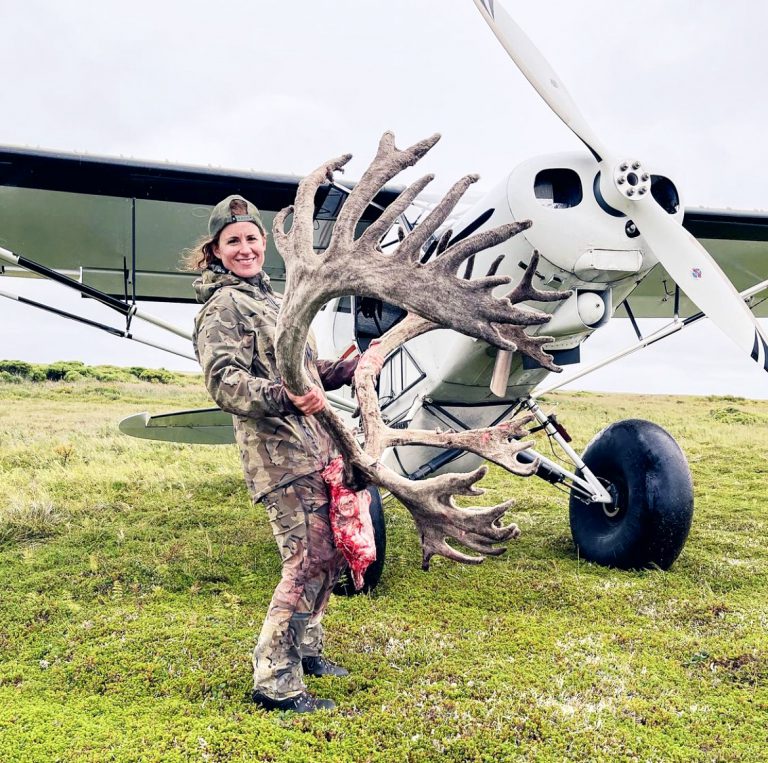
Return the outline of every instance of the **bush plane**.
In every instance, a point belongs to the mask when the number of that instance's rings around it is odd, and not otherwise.
[[[768,214],[685,208],[679,187],[660,167],[647,167],[632,154],[617,154],[605,146],[581,114],[558,76],[497,0],[473,0],[486,23],[532,86],[585,145],[585,152],[553,154],[526,160],[423,246],[422,264],[435,255],[441,235],[453,242],[509,222],[531,220],[531,227],[509,241],[470,257],[462,267],[463,279],[493,271],[519,282],[528,272],[539,289],[571,294],[538,307],[551,315],[549,322],[526,329],[530,335],[553,337],[544,348],[561,368],[579,362],[581,344],[616,316],[628,319],[638,336],[624,350],[554,382],[549,370],[529,357],[445,329],[413,339],[389,355],[377,385],[380,408],[389,427],[462,430],[496,425],[526,409],[563,456],[562,462],[531,449],[518,456],[538,465],[535,475],[570,492],[570,523],[575,545],[584,559],[620,568],[669,567],[683,548],[692,520],[693,494],[689,469],[681,450],[669,434],[651,422],[635,419],[613,423],[596,435],[581,455],[574,450],[562,422],[542,409],[539,399],[577,378],[664,339],[708,317],[743,351],[744,359],[768,371],[768,337],[755,317],[768,317]],[[300,178],[110,159],[8,147],[0,149],[0,275],[49,278],[106,305],[125,317],[121,330],[0,289],[0,295],[138,342],[134,320],[143,319],[189,340],[190,332],[155,318],[138,303],[157,301],[193,302],[192,274],[179,272],[179,253],[204,233],[210,207],[229,193],[240,193],[261,208],[268,231],[277,212],[293,202]],[[341,296],[326,303],[313,324],[324,358],[362,350],[405,316],[403,310],[376,298]],[[119,425],[126,434],[155,440],[208,444],[234,443],[230,414],[214,409],[130,416]],[[390,447],[384,458],[389,466],[409,480],[474,467],[483,459],[461,449]],[[316,194],[314,248],[322,253],[353,185],[330,181]],[[366,576],[368,589],[376,585],[384,560],[384,524],[379,500],[372,505],[381,558]],[[385,186],[359,224],[361,233],[403,189]],[[412,229],[421,210],[412,206],[381,241],[382,250],[398,247],[397,227]],[[264,268],[279,292],[286,273],[271,238]],[[351,394],[335,393],[328,400],[351,418],[357,406]],[[667,325],[643,337],[637,318],[667,318]],[[161,346],[188,358],[192,353]]]

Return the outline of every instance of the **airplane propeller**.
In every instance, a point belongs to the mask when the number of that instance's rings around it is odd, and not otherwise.
[[[658,260],[685,293],[723,332],[768,372],[768,338],[735,288],[703,246],[679,224],[652,198],[650,175],[636,159],[620,159],[605,147],[586,121],[565,87],[545,58],[497,0],[473,0],[485,20],[517,66],[552,110],[588,148],[597,162],[600,172],[598,191],[601,204],[618,210],[631,218]],[[502,369],[495,368],[492,389],[497,395],[503,386],[499,380]],[[498,352],[497,365],[508,362],[503,353]]]

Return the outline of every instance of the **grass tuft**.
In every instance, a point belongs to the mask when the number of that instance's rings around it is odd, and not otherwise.
[[[13,499],[7,507],[0,510],[0,546],[6,544],[47,538],[57,533],[65,523],[66,519],[65,515],[54,506],[49,500],[35,500]]]

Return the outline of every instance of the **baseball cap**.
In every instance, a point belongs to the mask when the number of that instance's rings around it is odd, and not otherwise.
[[[254,222],[262,232],[266,233],[258,208],[250,202],[238,195],[230,195],[215,206],[210,215],[208,225],[209,234],[212,239],[216,238],[223,228],[232,223],[239,222]],[[245,213],[234,213],[232,206],[245,206]]]

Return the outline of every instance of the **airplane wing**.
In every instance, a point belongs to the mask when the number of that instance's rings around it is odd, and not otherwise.
[[[205,233],[211,207],[225,196],[238,192],[258,206],[268,231],[276,212],[293,203],[300,178],[296,177],[126,160],[0,146],[0,246],[116,297],[143,300],[195,302],[191,284],[195,275],[179,271],[181,252]],[[335,186],[324,185],[316,196],[316,246],[320,249],[327,247],[334,221],[346,195]],[[264,269],[278,284],[284,279],[283,263],[270,237]],[[398,195],[400,188],[385,188],[375,199],[383,207]],[[3,266],[1,275],[30,276],[25,269]],[[360,225],[366,226],[380,214],[378,208],[370,206]]]
[[[214,408],[191,410],[155,415],[144,413],[135,414],[121,420],[119,425],[120,431],[133,437],[170,442],[197,444],[230,444],[235,442],[232,420],[232,415],[214,407]]]
[[[153,415],[143,412],[129,416],[120,421],[119,428],[123,433],[137,438],[179,443],[200,444],[231,444],[235,442],[232,415],[216,407],[209,408],[178,411]],[[353,413],[358,405],[332,392],[327,392],[326,395],[331,405],[338,410]]]
[[[737,291],[742,291],[768,278],[768,212],[744,212],[693,208],[686,209],[683,225],[709,252],[733,284]],[[629,297],[632,312],[637,318],[660,317],[669,318],[673,315],[675,283],[661,265],[657,265]],[[700,311],[680,292],[680,316],[684,318]],[[758,298],[753,305],[753,313],[758,317],[768,317],[768,300],[761,302]],[[621,317],[624,311],[620,309],[617,315]]]

